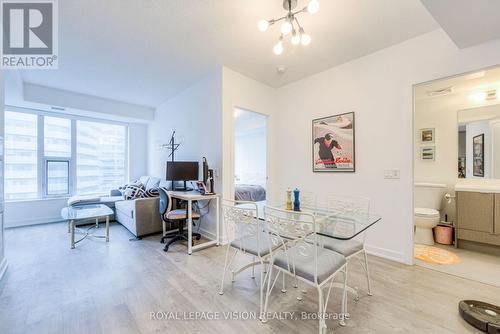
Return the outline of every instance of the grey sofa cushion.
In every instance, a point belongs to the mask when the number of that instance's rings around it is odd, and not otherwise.
[[[288,259],[290,260],[290,268],[294,260],[295,266],[295,274],[314,283],[315,262],[314,257],[314,246],[311,244],[305,244],[306,250],[299,248],[303,245],[293,247],[288,249],[288,258],[287,257],[284,251],[280,251],[274,261],[275,265],[288,271]],[[318,248],[317,270],[318,284],[320,284],[337,271],[347,262],[344,256],[340,254],[324,248]]]
[[[358,252],[363,249],[363,243],[359,241],[355,240],[339,240],[327,237],[322,237],[320,243],[325,248],[336,252],[348,257]]]

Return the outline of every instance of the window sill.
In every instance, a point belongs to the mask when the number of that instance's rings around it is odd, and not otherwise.
[[[22,203],[37,202],[50,201],[63,200],[67,201],[70,197],[71,196],[64,196],[66,197],[61,197],[43,198],[26,199],[20,200],[5,200],[5,204],[14,203]]]

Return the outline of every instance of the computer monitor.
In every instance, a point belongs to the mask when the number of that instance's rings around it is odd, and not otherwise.
[[[199,179],[199,162],[185,162],[177,161],[173,162],[168,160],[166,171],[166,180],[172,181],[172,189],[175,190],[184,191],[193,190],[186,187],[186,181],[193,181]],[[175,188],[175,181],[183,181],[184,186],[180,188]]]

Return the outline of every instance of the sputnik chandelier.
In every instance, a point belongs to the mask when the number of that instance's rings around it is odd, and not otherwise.
[[[311,43],[311,39],[310,35],[306,33],[300,24],[297,16],[302,13],[307,12],[314,14],[318,12],[319,8],[319,0],[310,0],[307,6],[299,10],[295,10],[297,6],[297,0],[283,0],[283,7],[287,13],[286,15],[277,19],[265,20],[259,20],[258,27],[261,32],[266,32],[270,26],[282,21],[281,28],[280,27],[281,32],[278,43],[274,46],[273,50],[276,55],[281,55],[284,50],[283,42],[286,35],[291,35],[290,41],[293,45],[297,45],[301,44],[305,46],[309,45]]]

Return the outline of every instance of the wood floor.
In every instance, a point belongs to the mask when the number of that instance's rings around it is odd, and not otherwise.
[[[112,224],[109,245],[101,240],[86,240],[70,251],[66,224],[60,223],[6,230],[6,244],[9,267],[6,275],[0,284],[0,333],[258,333],[317,333],[317,320],[271,320],[265,325],[256,320],[167,320],[151,319],[151,312],[217,312],[204,315],[258,311],[258,279],[250,279],[250,272],[243,273],[235,283],[226,282],[224,296],[217,293],[224,259],[224,247],[213,247],[188,256],[184,245],[173,246],[167,254],[163,252],[158,235],[134,242],[127,240],[132,236],[120,225]],[[370,297],[362,293],[359,302],[349,301],[350,319],[347,327],[340,327],[335,320],[327,320],[328,332],[343,333],[479,333],[467,325],[458,315],[457,306],[460,299],[478,299],[500,305],[500,288],[462,279],[423,268],[406,266],[371,256],[370,260],[373,282],[374,296]],[[308,289],[301,302],[295,300],[299,291],[288,282],[288,291],[285,295],[275,288],[268,311],[306,312],[313,313],[317,311],[317,295],[314,289]],[[365,285],[360,266],[356,263],[350,269],[350,284],[364,289]],[[340,307],[338,290],[327,308],[329,312],[338,312]]]

